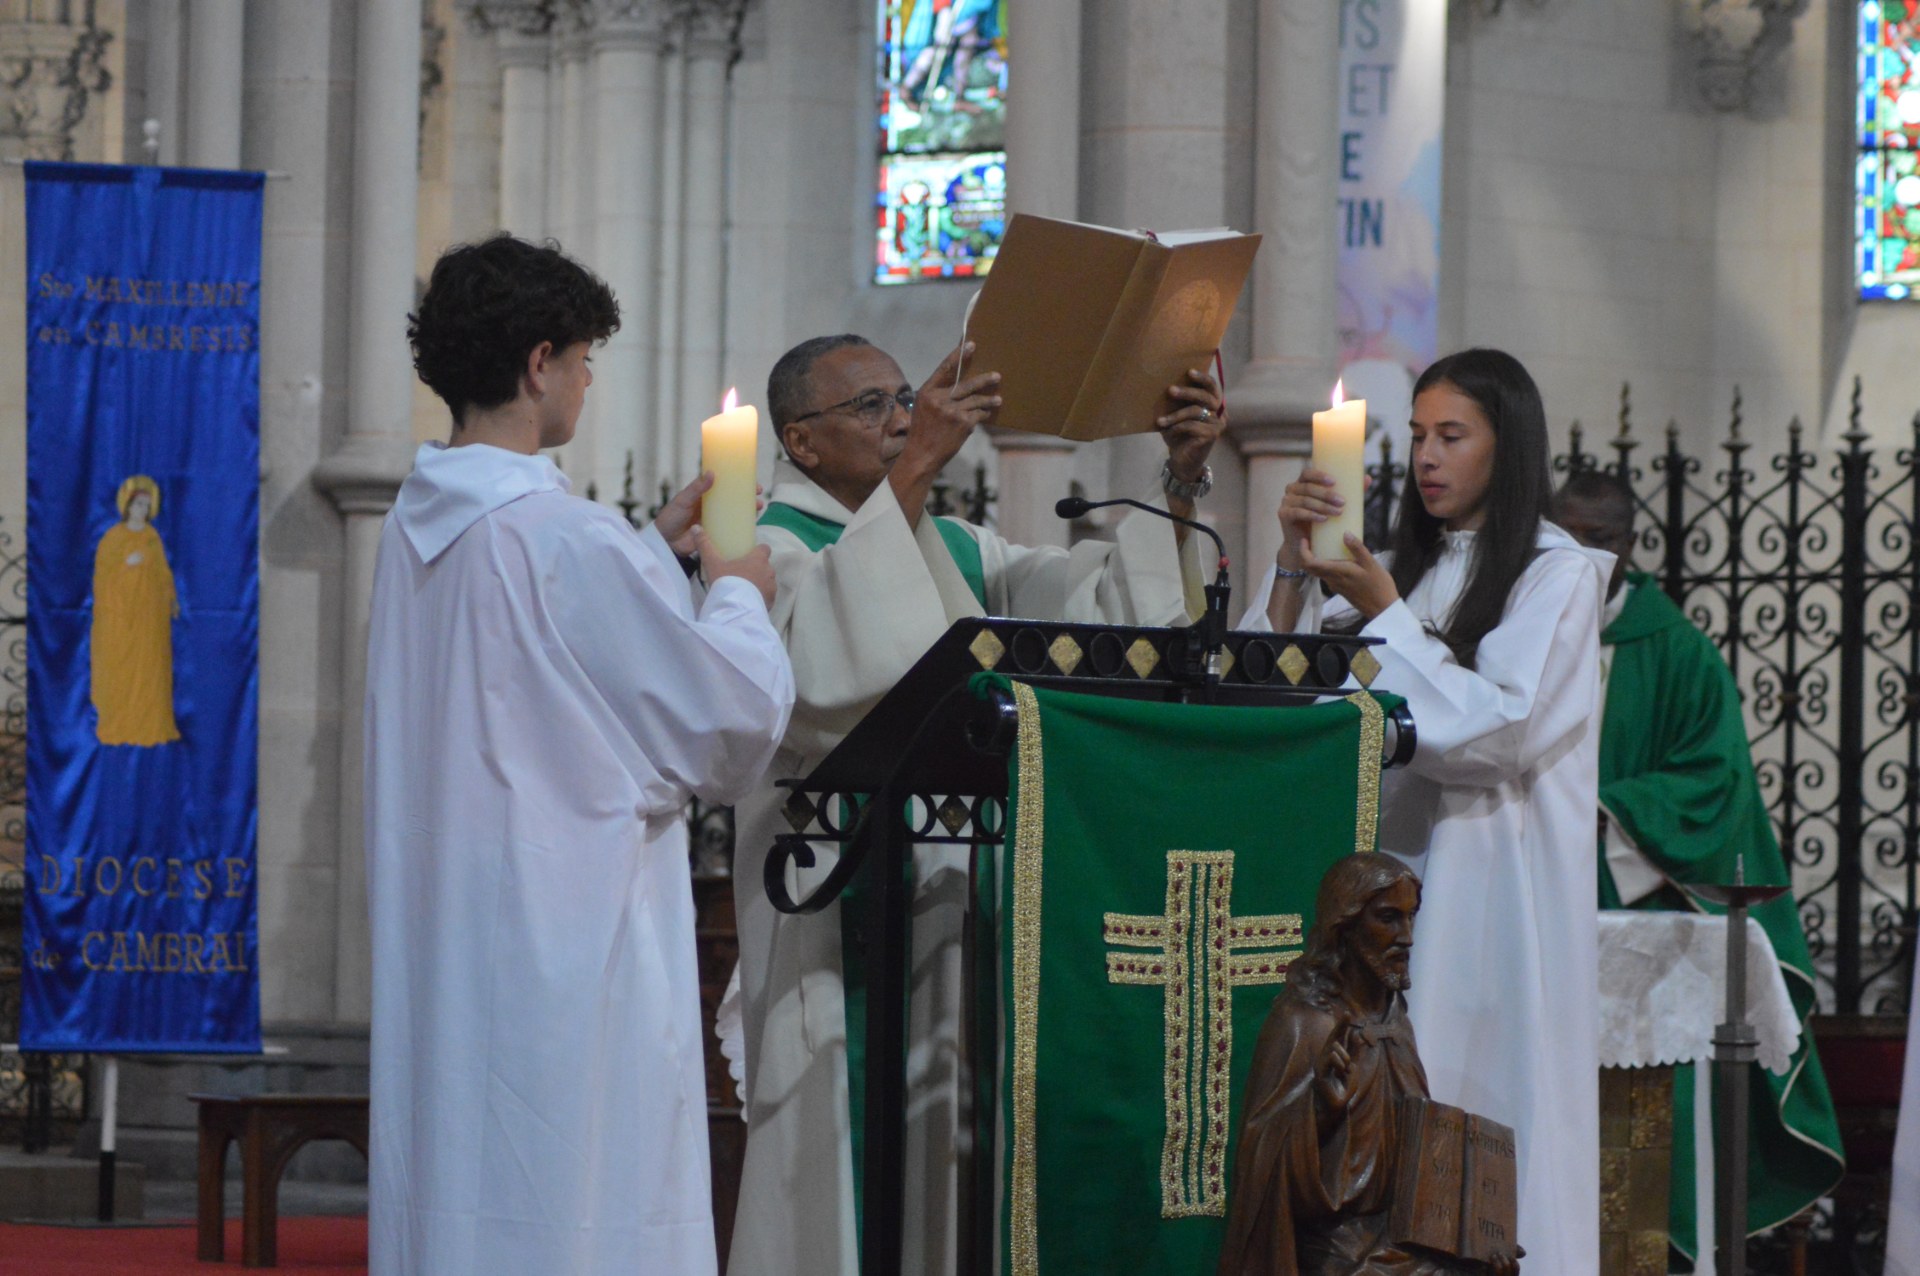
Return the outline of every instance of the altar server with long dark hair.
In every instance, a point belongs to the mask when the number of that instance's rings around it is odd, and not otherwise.
[[[1377,558],[1350,536],[1351,561],[1315,558],[1309,531],[1341,506],[1328,475],[1310,469],[1287,488],[1280,510],[1284,542],[1244,624],[1284,631],[1347,630],[1382,639],[1378,687],[1407,697],[1420,734],[1411,766],[1384,777],[1379,843],[1421,872],[1424,890],[1408,1002],[1434,1097],[1515,1127],[1519,1145],[1519,1239],[1530,1276],[1595,1276],[1599,1261],[1597,920],[1592,855],[1598,755],[1598,619],[1613,558],[1583,547],[1544,518],[1551,494],[1545,416],[1537,386],[1520,362],[1499,350],[1471,349],[1437,360],[1414,386],[1410,472],[1388,551]]]

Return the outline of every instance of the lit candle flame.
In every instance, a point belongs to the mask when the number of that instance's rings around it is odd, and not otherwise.
[[[1345,401],[1343,379],[1337,379],[1331,398],[1331,406],[1337,408],[1343,405]]]
[[[732,412],[738,405],[737,387],[730,387],[723,398],[721,408],[722,412]]]

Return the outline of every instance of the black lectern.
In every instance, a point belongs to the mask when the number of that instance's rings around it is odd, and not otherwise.
[[[1013,703],[1005,695],[981,699],[968,691],[970,675],[988,670],[1044,687],[1159,701],[1271,707],[1310,704],[1337,691],[1350,675],[1369,686],[1380,667],[1369,650],[1379,639],[1334,635],[1227,633],[1223,658],[1211,659],[1196,629],[1129,627],[987,618],[958,621],[807,777],[784,783],[791,793],[783,811],[794,832],[780,835],[766,863],[765,886],[776,908],[788,913],[817,913],[861,874],[868,908],[865,924],[869,958],[864,1126],[862,1270],[872,1276],[901,1270],[905,1148],[908,922],[907,869],[914,843],[997,845],[1006,826],[1007,758],[1016,731]],[[978,1259],[990,1252],[994,1158],[976,1153],[963,1175],[963,1245],[974,1245]],[[840,859],[815,891],[796,902],[787,888],[788,865],[813,866],[812,842],[840,842]],[[1402,765],[1412,756],[1416,733],[1403,705],[1392,712],[1386,766]],[[973,1023],[967,1031],[967,1057],[975,1061],[994,1048],[996,1025]]]

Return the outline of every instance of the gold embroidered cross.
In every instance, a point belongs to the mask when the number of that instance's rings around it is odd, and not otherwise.
[[[1225,1214],[1224,1161],[1229,1132],[1230,1071],[1232,1055],[1232,989],[1241,986],[1284,983],[1286,968],[1302,949],[1302,916],[1298,914],[1235,917],[1230,913],[1234,852],[1169,850],[1165,909],[1162,915],[1105,914],[1103,935],[1110,946],[1146,952],[1108,952],[1107,965],[1110,983],[1161,986],[1165,1002],[1165,1129],[1161,1174],[1164,1218]]]

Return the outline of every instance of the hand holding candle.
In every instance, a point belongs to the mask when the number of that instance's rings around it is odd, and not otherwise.
[[[713,486],[703,497],[700,521],[715,547],[729,560],[746,555],[755,544],[758,413],[754,406],[737,406],[737,391],[729,388],[720,413],[702,422],[702,468],[713,475]]]
[[[1314,413],[1312,420],[1312,467],[1333,477],[1334,491],[1345,502],[1341,512],[1314,526],[1311,538],[1312,552],[1316,558],[1352,561],[1354,556],[1345,545],[1345,535],[1364,536],[1364,477],[1363,456],[1366,422],[1366,400],[1344,401],[1343,384],[1336,383],[1331,410]]]

